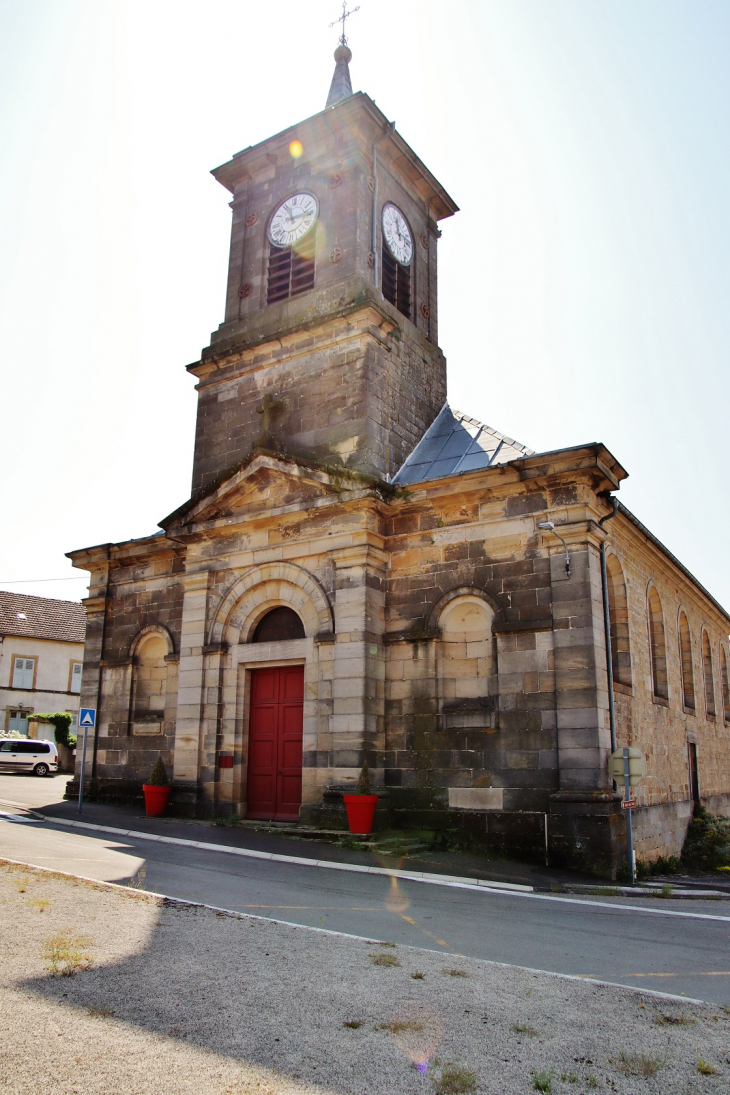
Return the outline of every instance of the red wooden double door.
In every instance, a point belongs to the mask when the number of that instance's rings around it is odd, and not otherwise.
[[[284,666],[254,670],[251,675],[248,766],[247,816],[254,819],[297,820],[302,796],[302,755],[304,666]]]

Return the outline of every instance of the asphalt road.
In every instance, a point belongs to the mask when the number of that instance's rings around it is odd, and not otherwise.
[[[128,882],[159,893],[288,922],[432,949],[448,956],[468,956],[676,994],[730,1005],[730,903],[563,897],[454,888],[278,862],[265,861],[144,840],[78,834],[54,823],[23,823],[0,820],[0,856],[102,880]]]

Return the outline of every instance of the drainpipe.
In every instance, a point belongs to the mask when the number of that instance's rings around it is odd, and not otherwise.
[[[613,669],[610,624],[610,615],[605,540],[600,545],[600,552],[604,621],[608,685],[609,712],[611,747],[612,753],[617,748],[615,714]],[[612,511],[599,521],[599,526],[603,529],[605,523],[616,516],[619,503],[617,498],[611,497]]]
[[[396,122],[389,122],[384,132],[373,142],[372,151],[373,195],[371,225],[371,249],[373,256],[373,281],[376,288],[379,283],[379,277],[377,243],[377,209],[378,189],[377,166],[377,145],[395,131]]]

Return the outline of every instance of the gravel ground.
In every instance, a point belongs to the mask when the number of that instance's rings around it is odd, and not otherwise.
[[[0,982],[0,1090],[11,1095],[294,1095],[334,1093],[365,1095],[457,1095],[461,1092],[522,1095],[538,1090],[556,1095],[610,1092],[616,1095],[726,1093],[730,1088],[730,1011],[413,948],[390,946],[169,902],[146,894],[5,864],[0,866],[0,936],[3,958]],[[69,962],[77,972],[64,977]]]

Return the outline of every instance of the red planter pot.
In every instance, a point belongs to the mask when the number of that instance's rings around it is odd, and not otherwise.
[[[171,786],[143,785],[143,791],[145,800],[146,814],[149,817],[158,817],[164,814],[172,790]]]
[[[367,795],[343,794],[343,800],[346,807],[350,832],[360,835],[366,835],[371,833],[378,799],[378,795]]]

